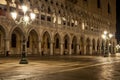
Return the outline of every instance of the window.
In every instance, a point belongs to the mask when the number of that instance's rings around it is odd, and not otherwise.
[[[56,6],[58,6],[59,5],[56,1]]]
[[[111,11],[111,7],[109,3],[108,4],[108,12],[110,15]]]
[[[45,15],[41,15],[41,20],[45,20]]]
[[[51,21],[51,17],[49,16],[47,16],[47,21]]]
[[[15,48],[16,46],[16,38],[17,40],[16,34],[12,34],[11,42],[11,46]]]
[[[51,12],[51,10],[49,6],[48,8],[48,14],[52,13]]]
[[[97,0],[97,8],[101,8],[101,1],[99,0]]]
[[[63,20],[63,25],[66,25],[66,21]]]
[[[72,28],[74,25],[74,23],[71,23]]]
[[[58,11],[60,15],[61,13],[60,9],[59,11]]]
[[[51,4],[53,4],[53,1],[51,0]]]

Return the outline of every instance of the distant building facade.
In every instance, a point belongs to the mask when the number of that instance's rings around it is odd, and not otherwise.
[[[21,54],[22,50],[22,46],[23,36],[25,36],[27,42],[26,45],[26,51],[29,56],[29,54],[36,55],[102,55],[104,51],[104,48],[108,48],[110,52],[111,53],[115,53],[116,40],[114,35],[111,40],[106,40],[106,41],[101,38],[101,36],[104,30],[106,30],[111,33],[115,35],[116,30],[116,0],[1,0],[0,9],[0,54],[4,54],[8,53],[12,55],[13,54]],[[21,24],[17,25],[11,18],[10,16],[10,12],[16,10],[17,10],[19,14],[20,12],[21,7],[19,6],[23,4],[26,4],[31,10],[32,11],[36,13],[36,20],[31,24],[25,27]],[[112,44],[109,46],[108,42]]]

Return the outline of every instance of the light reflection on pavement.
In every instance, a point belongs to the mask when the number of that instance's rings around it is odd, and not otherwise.
[[[47,56],[43,57],[35,57],[33,58],[29,57],[29,64],[18,64],[19,62],[19,58],[9,57],[11,58],[0,58],[0,79],[7,80],[15,80],[19,79],[34,80],[119,80],[120,78],[120,68],[119,70],[120,62],[120,58],[118,57],[108,57],[84,56],[59,56],[61,57],[55,56]]]

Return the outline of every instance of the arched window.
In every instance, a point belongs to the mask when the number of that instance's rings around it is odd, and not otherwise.
[[[16,38],[17,40],[16,34],[12,34],[11,42],[11,46],[15,48],[16,46]]]
[[[51,12],[50,6],[48,6],[48,14],[52,13]]]

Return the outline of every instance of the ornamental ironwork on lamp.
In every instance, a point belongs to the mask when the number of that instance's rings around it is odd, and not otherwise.
[[[23,24],[24,26],[24,27],[31,23],[35,20],[36,15],[32,12],[28,11],[28,7],[24,5],[22,7],[21,5],[23,15],[19,15],[21,14],[17,15],[19,14],[15,11],[11,12],[11,15],[16,24]],[[26,45],[27,41],[25,35],[25,33],[23,37],[23,41],[22,50],[21,59],[19,63],[22,64],[28,64],[28,62],[26,56],[27,52],[26,54]],[[27,28],[23,28],[25,29]],[[25,30],[25,31],[26,31],[27,30]]]

